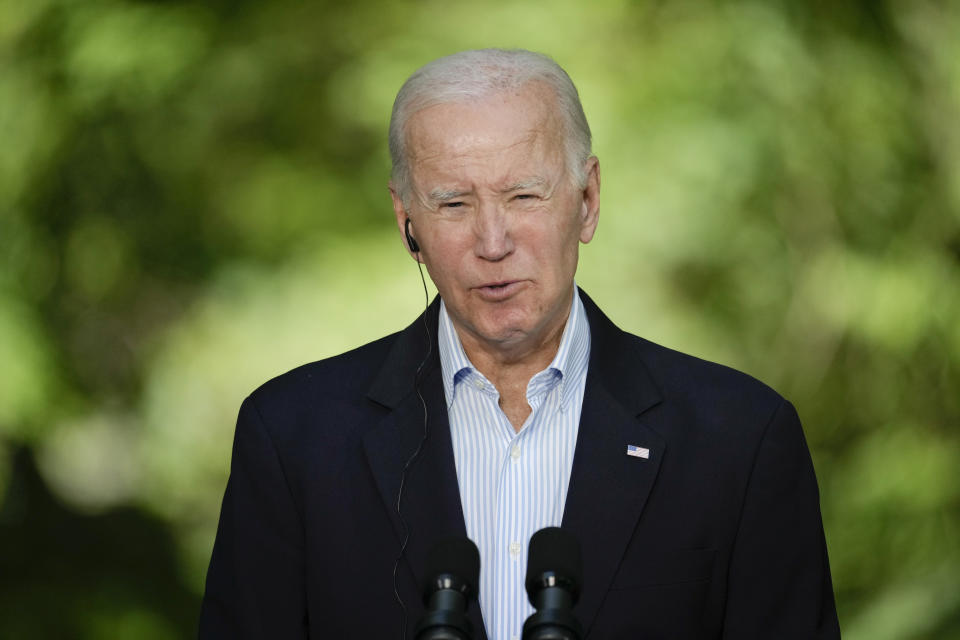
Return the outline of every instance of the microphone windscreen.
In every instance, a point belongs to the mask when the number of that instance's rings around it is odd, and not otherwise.
[[[527,593],[537,588],[545,574],[550,573],[567,582],[574,592],[578,592],[582,579],[582,565],[580,545],[573,535],[558,527],[548,527],[538,531],[530,538],[526,582]]]
[[[463,537],[444,540],[435,545],[428,555],[426,561],[426,570],[424,574],[424,593],[438,589],[437,580],[438,576],[445,575],[451,575],[463,581],[468,588],[471,595],[477,594],[480,569],[480,559],[479,552],[475,544],[469,538]],[[461,588],[455,586],[451,588]]]

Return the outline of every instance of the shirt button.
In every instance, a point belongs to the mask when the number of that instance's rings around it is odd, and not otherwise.
[[[519,555],[522,548],[520,542],[511,542],[509,546],[509,552],[512,558],[516,559]]]
[[[481,389],[481,390],[485,388],[485,386],[483,382],[479,380],[475,380],[473,384],[477,389]]]
[[[520,458],[521,452],[519,444],[515,444],[511,449],[510,455],[512,459],[516,460]]]

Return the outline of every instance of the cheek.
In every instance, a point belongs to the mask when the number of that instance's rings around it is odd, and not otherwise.
[[[445,283],[450,283],[463,279],[469,267],[470,259],[470,251],[460,246],[449,238],[434,237],[429,248],[423,250],[424,262],[434,282],[441,286]]]
[[[577,259],[579,243],[579,235],[577,231],[566,227],[561,229],[551,229],[548,234],[542,232],[531,237],[529,245],[531,253],[537,263],[542,269],[559,272],[564,271],[570,266],[571,262],[575,263]]]

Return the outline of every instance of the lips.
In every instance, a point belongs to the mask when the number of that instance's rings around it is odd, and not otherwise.
[[[516,293],[520,291],[523,286],[523,281],[517,280],[509,280],[486,283],[473,289],[482,299],[493,302],[498,302],[510,298]]]

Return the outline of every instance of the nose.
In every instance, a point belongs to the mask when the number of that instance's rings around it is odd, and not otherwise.
[[[511,231],[511,225],[508,213],[495,203],[489,203],[478,208],[475,223],[475,253],[479,258],[489,261],[499,261],[510,255],[514,249]]]

